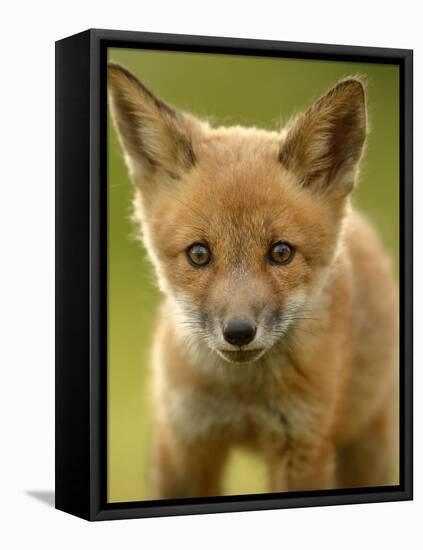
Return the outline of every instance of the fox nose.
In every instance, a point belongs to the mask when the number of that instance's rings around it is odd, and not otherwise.
[[[223,331],[223,335],[226,341],[232,345],[241,346],[246,345],[251,342],[254,338],[256,333],[256,328],[250,321],[243,319],[236,319],[228,322],[224,327]]]

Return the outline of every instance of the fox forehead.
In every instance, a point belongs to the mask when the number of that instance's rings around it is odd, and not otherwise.
[[[278,159],[285,132],[277,132],[258,129],[254,127],[228,126],[212,128],[206,123],[201,123],[198,133],[195,137],[195,150],[196,158],[206,167],[210,170],[217,167],[232,167],[239,164],[246,169],[253,167],[257,169],[262,165],[268,169],[282,167]]]
[[[292,206],[301,199],[304,207],[316,205],[316,201],[311,199],[310,193],[301,188],[292,173],[285,169],[278,159],[281,143],[280,133],[241,127],[224,127],[216,129],[209,129],[203,130],[201,139],[196,140],[195,149],[195,165],[188,171],[165,185],[156,184],[154,194],[156,208],[150,210],[166,210],[166,219],[176,222],[181,215],[181,206],[186,220],[196,221],[198,227],[217,225],[223,221],[230,226],[241,226],[245,232],[251,226],[255,233],[260,232],[261,226],[270,221],[286,219],[288,214],[292,217]],[[139,185],[141,195],[143,184]],[[166,223],[162,217],[161,222]]]

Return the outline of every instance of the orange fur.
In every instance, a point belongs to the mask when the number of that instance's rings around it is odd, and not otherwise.
[[[350,210],[349,193],[353,188],[366,134],[365,90],[357,78],[344,79],[280,133],[236,127],[214,129],[190,115],[175,110],[153,96],[136,78],[118,65],[109,66],[110,107],[135,187],[135,208],[164,299],[159,314],[153,352],[154,398],[156,423],[153,462],[154,493],[157,499],[221,494],[221,473],[228,450],[234,445],[247,445],[261,453],[268,465],[270,490],[281,491],[392,484],[396,462],[395,383],[398,355],[397,294],[390,263],[372,227],[364,218]],[[235,347],[223,338],[223,325],[233,318],[250,319],[258,328],[253,342]],[[295,252],[288,265],[273,265],[268,258],[269,247],[276,241],[290,242]],[[205,268],[192,267],[185,252],[192,243],[205,243],[213,258]]]

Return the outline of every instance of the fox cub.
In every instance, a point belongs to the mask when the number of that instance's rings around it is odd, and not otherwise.
[[[396,400],[395,393],[398,364],[397,291],[390,263],[372,227],[349,206],[366,137],[367,122],[365,89],[360,79],[352,77],[340,81],[303,113],[295,117],[281,133],[233,126],[214,128],[192,115],[175,109],[152,94],[135,76],[119,65],[108,65],[109,105],[135,191],[135,212],[164,297],[157,324],[153,350],[153,390],[155,421],[152,473],[154,497],[162,498],[222,495],[222,470],[232,445],[245,445],[260,453],[267,465],[270,491],[289,491],[394,485],[397,465]]]

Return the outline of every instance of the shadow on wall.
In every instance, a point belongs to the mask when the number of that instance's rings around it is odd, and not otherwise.
[[[37,500],[50,507],[54,507],[55,503],[55,491],[29,490],[27,492],[26,490],[26,495],[31,497]]]

